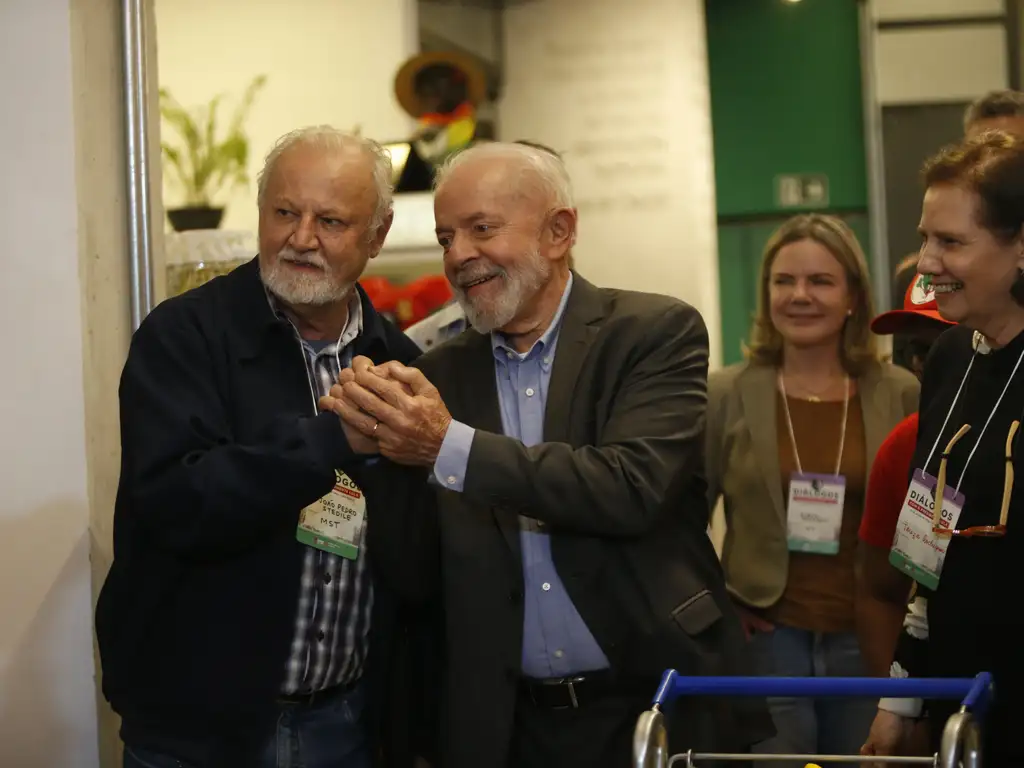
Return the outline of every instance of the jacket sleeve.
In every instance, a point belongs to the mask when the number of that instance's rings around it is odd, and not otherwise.
[[[704,427],[707,391],[708,335],[702,318],[694,308],[678,304],[640,337],[633,364],[615,396],[598,444],[576,448],[564,443],[546,442],[529,448],[513,438],[477,430],[472,443],[463,492],[471,500],[505,507],[549,524],[586,534],[614,537],[640,537],[655,525],[667,487],[682,473],[700,477],[703,473]]]
[[[244,444],[236,441],[229,422],[225,393],[215,380],[210,348],[199,317],[184,301],[172,301],[155,309],[134,335],[120,385],[122,460],[118,505],[126,520],[147,532],[154,545],[186,558],[218,559],[242,552],[264,537],[297,526],[299,511],[329,491],[335,482],[334,469],[359,459],[350,449],[337,417],[331,413],[309,416],[281,415],[257,440]]]
[[[930,677],[927,661],[929,632],[927,612],[928,591],[918,586],[918,592],[909,604],[902,632],[897,642],[893,663],[890,672],[890,677],[902,678],[909,677]],[[925,702],[921,699],[890,699],[882,698],[878,708],[915,719],[924,713]]]
[[[724,453],[726,406],[725,399],[729,384],[721,375],[712,374],[709,378],[708,387],[707,425],[705,440],[705,465],[708,489],[707,488],[709,514],[713,514],[716,505],[722,493],[722,480]]]

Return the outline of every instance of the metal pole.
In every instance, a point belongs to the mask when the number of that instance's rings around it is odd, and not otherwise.
[[[150,210],[149,137],[146,38],[147,23],[146,12],[146,0],[123,0],[123,49],[126,114],[128,215],[130,295],[132,332],[136,330],[153,305],[152,231]]]
[[[875,307],[879,312],[891,307],[891,268],[888,251],[886,198],[881,114],[882,108],[878,101],[876,72],[874,52],[874,40],[876,32],[873,10],[873,0],[863,0],[858,5],[859,19],[862,89],[867,169],[869,221],[870,233],[870,252],[872,256],[873,290]]]

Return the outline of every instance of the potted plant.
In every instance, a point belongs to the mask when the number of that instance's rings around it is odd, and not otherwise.
[[[249,139],[242,128],[257,94],[266,83],[266,75],[260,75],[253,79],[245,91],[223,137],[219,137],[217,115],[224,95],[219,95],[203,106],[191,109],[184,108],[165,87],[160,89],[160,112],[165,123],[177,136],[176,144],[163,139],[161,143],[165,172],[180,184],[184,193],[184,205],[166,212],[175,231],[218,228],[225,208],[213,204],[217,195],[235,186],[248,183]]]

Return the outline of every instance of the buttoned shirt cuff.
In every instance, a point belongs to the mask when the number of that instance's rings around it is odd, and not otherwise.
[[[914,699],[896,698],[881,698],[877,708],[910,719],[917,719],[922,715],[924,700],[919,698]]]
[[[475,430],[467,425],[453,419],[449,425],[434,465],[433,474],[434,479],[440,487],[457,492],[462,492],[464,485],[469,456],[475,434]]]

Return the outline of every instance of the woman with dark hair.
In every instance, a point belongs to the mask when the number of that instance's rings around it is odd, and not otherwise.
[[[1024,765],[1024,742],[1015,731],[1019,722],[1019,692],[1024,684],[1024,654],[1020,652],[1021,620],[1014,599],[1024,557],[1024,487],[1013,482],[1016,451],[1015,434],[1024,410],[1024,195],[1024,145],[1008,133],[988,133],[942,151],[925,165],[926,190],[919,229],[923,239],[919,269],[933,287],[941,316],[960,325],[946,332],[932,348],[923,374],[918,436],[910,484],[893,544],[892,560],[918,582],[891,670],[892,676],[970,677],[985,669],[993,673],[997,694],[987,714],[983,749],[987,765]],[[954,702],[928,702],[883,699],[862,755],[881,755],[897,748],[918,717],[927,716],[935,749],[946,720],[959,706]],[[942,503],[920,504],[920,498],[940,499]],[[941,515],[927,507],[941,507]]]

